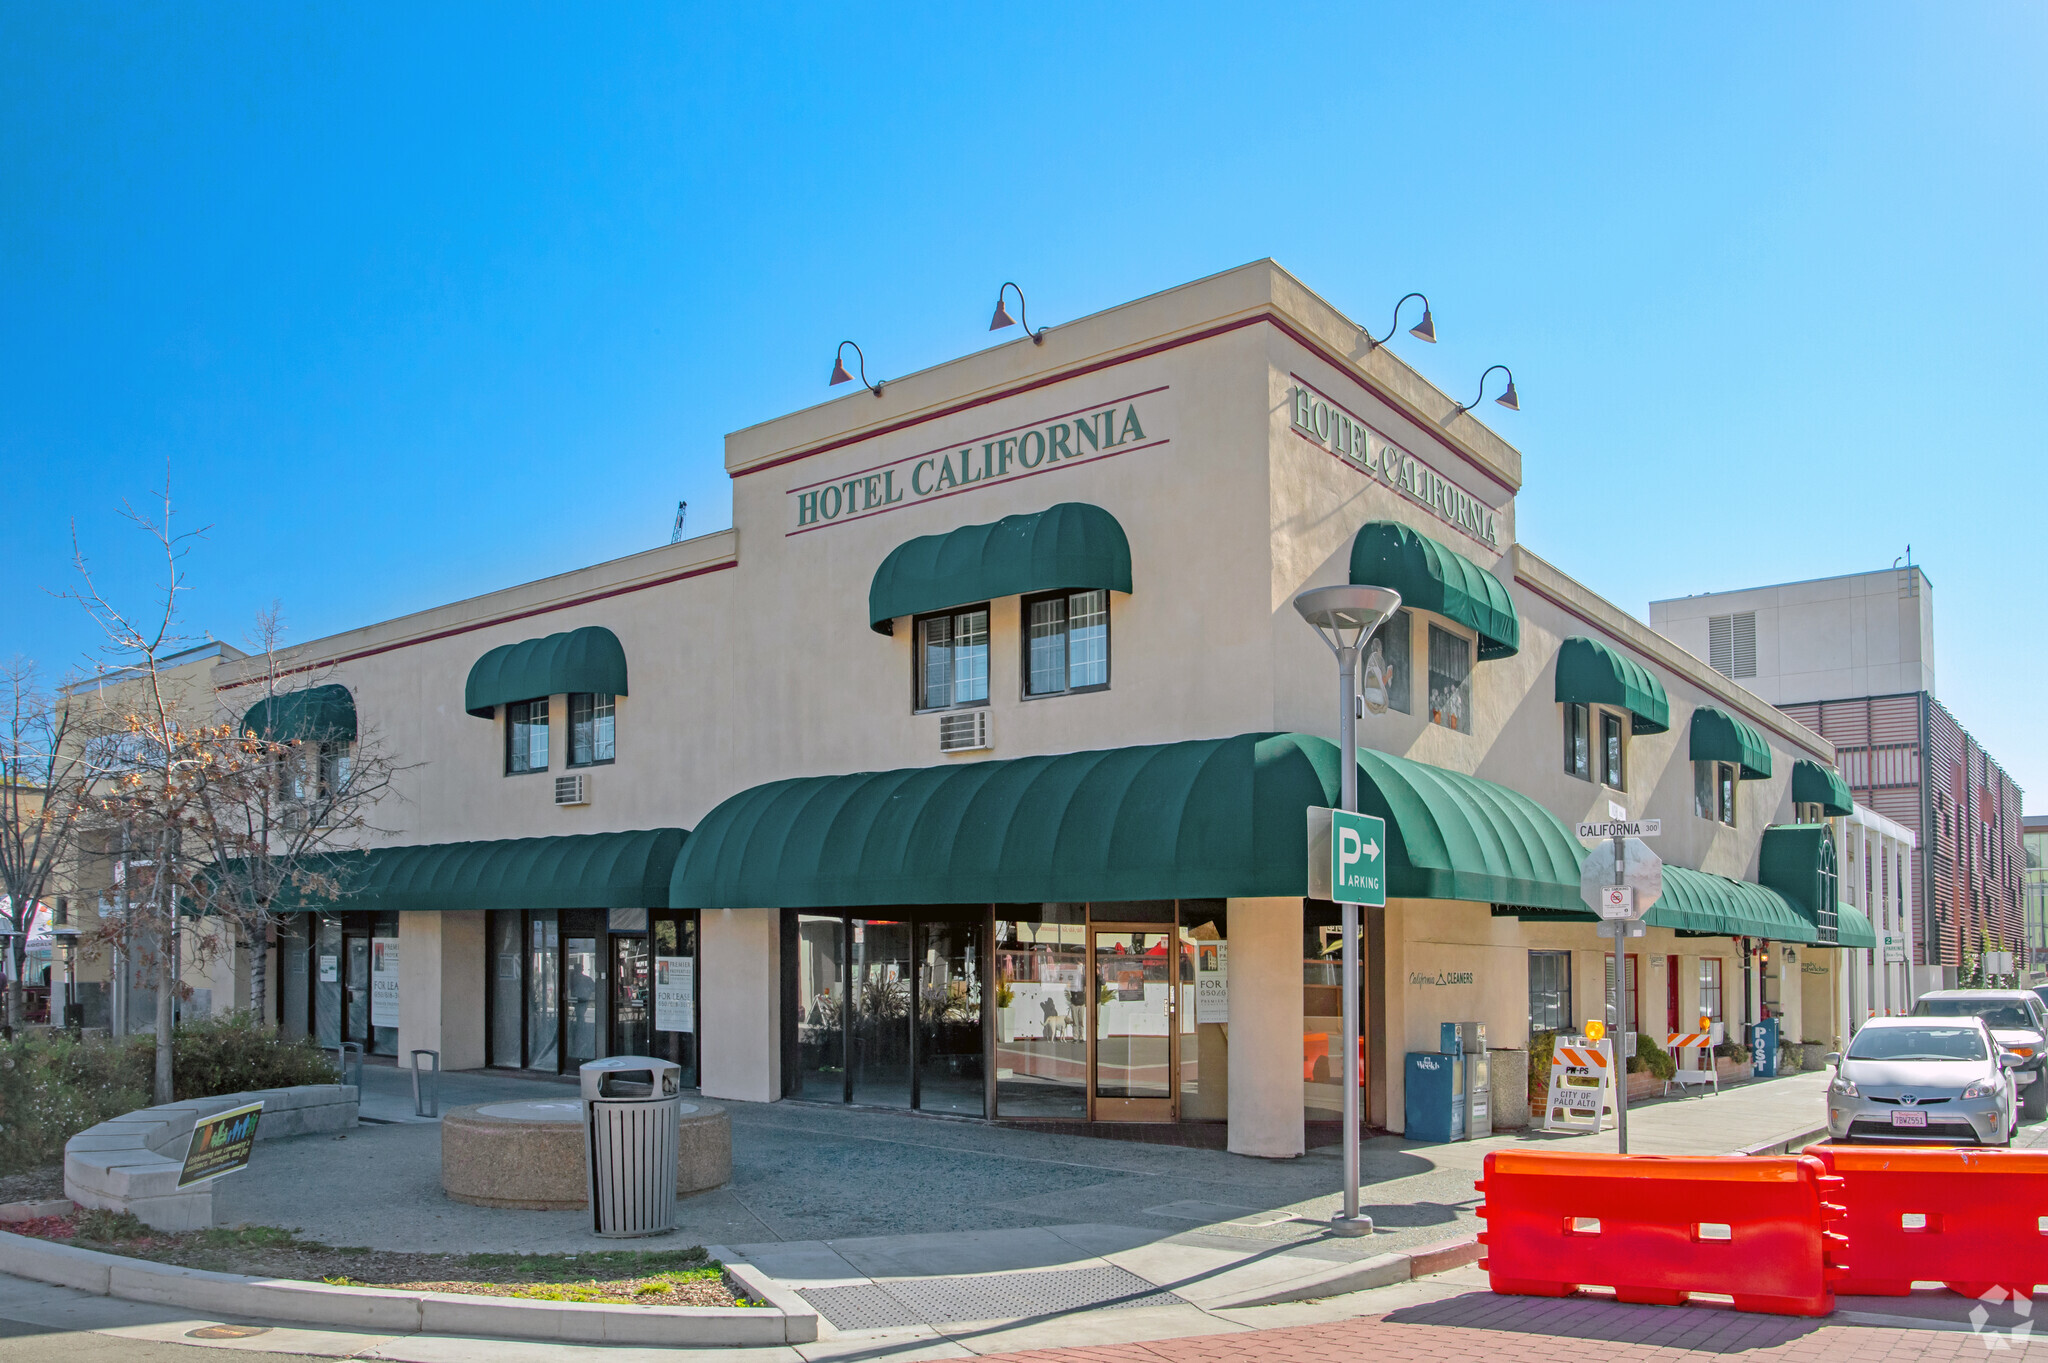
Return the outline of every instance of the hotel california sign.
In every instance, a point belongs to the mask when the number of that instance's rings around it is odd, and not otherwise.
[[[1292,429],[1348,464],[1396,489],[1477,541],[1497,550],[1501,547],[1496,512],[1376,432],[1334,402],[1298,381],[1288,392]]]

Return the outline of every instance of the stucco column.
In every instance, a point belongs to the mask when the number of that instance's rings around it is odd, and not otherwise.
[[[399,1065],[409,1068],[412,1049],[437,1050],[443,1070],[477,1069],[484,1065],[485,914],[478,912],[405,911],[399,916]]]
[[[1304,1153],[1302,900],[1295,898],[1229,900],[1228,1056],[1229,1072],[1227,1149],[1234,1154],[1291,1159]]]
[[[701,1091],[706,1097],[771,1103],[782,1098],[780,1031],[781,1027],[780,908],[704,910],[700,915]]]

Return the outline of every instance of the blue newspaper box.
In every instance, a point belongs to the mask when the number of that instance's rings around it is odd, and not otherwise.
[[[1773,1078],[1778,1076],[1779,1046],[1779,1019],[1773,1017],[1751,1024],[1750,1031],[1752,1074],[1753,1078]]]
[[[1463,1139],[1465,1122],[1464,1059],[1460,1054],[1408,1053],[1406,1061],[1405,1110],[1405,1134],[1408,1139],[1429,1142],[1448,1142]]]

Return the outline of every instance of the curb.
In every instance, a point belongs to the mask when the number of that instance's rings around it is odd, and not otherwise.
[[[11,1223],[64,1215],[73,1210],[76,1205],[66,1198],[32,1201],[22,1201],[0,1204],[0,1223]]]
[[[394,1334],[442,1333],[538,1341],[675,1346],[749,1346],[812,1343],[818,1338],[818,1317],[812,1309],[744,1263],[727,1263],[727,1271],[749,1296],[772,1303],[764,1308],[642,1306],[541,1301],[421,1291],[333,1286],[322,1283],[232,1275],[159,1264],[0,1232],[0,1272],[101,1295],[156,1304],[202,1308],[226,1315]]]
[[[1793,1153],[1809,1144],[1828,1139],[1828,1127],[1824,1126],[1777,1137],[1731,1151],[1732,1155],[1753,1157],[1781,1155]]]
[[[1247,1308],[1321,1299],[1390,1285],[1468,1265],[1480,1260],[1481,1249],[1475,1234],[1400,1251],[1392,1251],[1355,1262],[1331,1265],[1328,1269],[1283,1286],[1247,1293],[1241,1296],[1202,1304],[1206,1310]]]

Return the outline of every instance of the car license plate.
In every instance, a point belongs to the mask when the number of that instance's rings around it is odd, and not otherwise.
[[[1917,1111],[1895,1111],[1891,1116],[1892,1125],[1896,1128],[1925,1128],[1927,1124],[1927,1113]]]

